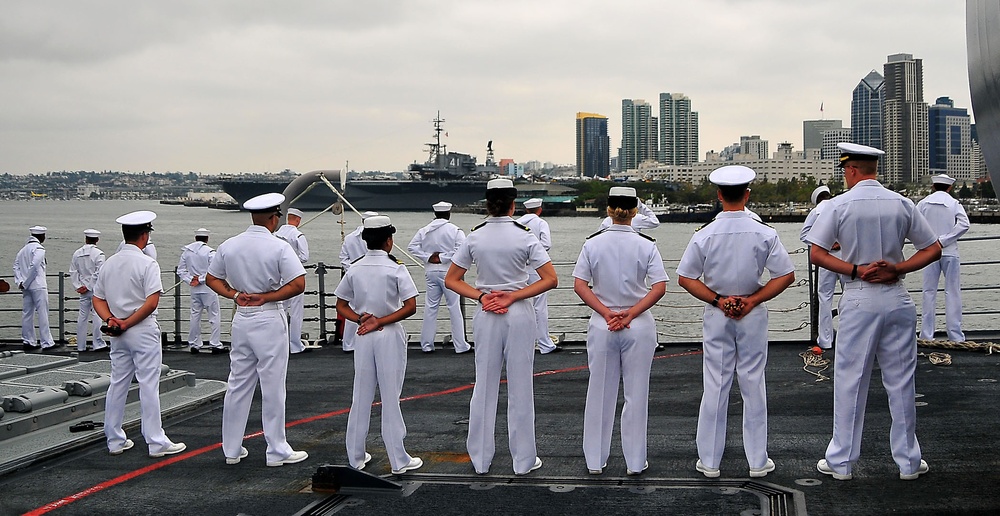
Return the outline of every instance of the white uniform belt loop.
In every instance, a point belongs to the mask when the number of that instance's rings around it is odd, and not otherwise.
[[[282,310],[283,306],[282,302],[270,302],[259,306],[237,306],[237,312],[246,314],[249,313],[254,313],[266,311],[278,310]]]

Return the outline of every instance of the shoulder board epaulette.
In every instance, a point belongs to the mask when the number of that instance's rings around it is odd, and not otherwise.
[[[516,221],[513,221],[513,224],[518,227],[526,231],[530,232],[532,230],[526,226]]]
[[[770,225],[766,223],[761,220],[753,219],[754,220],[759,223],[773,229],[773,226]]]
[[[403,265],[403,262],[394,257],[392,254],[388,254],[388,258],[394,262],[400,265]]]
[[[656,242],[655,238],[638,231],[636,231],[636,234],[652,242]]]
[[[474,227],[473,227],[471,231],[474,231],[481,228],[487,224],[487,222],[482,222],[482,223]]]
[[[604,228],[586,237],[586,239],[590,239],[590,238],[594,237],[603,233],[608,229],[606,228]]]
[[[361,259],[365,257],[365,255],[362,255],[362,256],[350,262],[351,263],[353,264],[361,260]]]
[[[695,230],[695,232],[699,231],[703,229],[715,221],[714,218],[713,220],[706,223],[701,226]]]

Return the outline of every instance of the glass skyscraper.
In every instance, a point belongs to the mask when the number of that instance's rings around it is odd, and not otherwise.
[[[923,100],[923,83],[922,60],[913,58],[912,54],[895,54],[889,56],[884,68],[885,84],[885,99],[883,111],[883,149],[886,153],[885,158],[884,176],[887,183],[909,183],[922,181],[929,175],[928,132],[928,106]]]
[[[644,160],[657,160],[657,118],[652,116],[650,104],[641,99],[622,99],[622,140],[619,152],[619,165],[621,171],[636,169]]]
[[[975,179],[979,175],[972,170],[972,142],[970,117],[966,109],[954,107],[953,101],[948,97],[939,97],[928,111],[929,141],[929,166],[931,174],[946,173],[952,177],[964,181]]]
[[[659,97],[659,162],[671,165],[687,165],[698,162],[699,133],[698,128],[698,113],[691,110],[691,102],[690,98],[682,94],[661,93]]]
[[[873,70],[859,82],[852,95],[851,114],[851,142],[876,148],[883,149],[882,130],[882,114],[885,97],[884,80],[882,75]]]
[[[608,118],[598,114],[578,112],[576,116],[576,148],[577,176],[582,177],[606,177],[610,175],[610,143],[607,126]]]

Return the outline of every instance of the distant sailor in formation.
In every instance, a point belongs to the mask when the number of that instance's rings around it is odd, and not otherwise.
[[[29,230],[29,237],[24,245],[16,255],[13,267],[14,282],[22,292],[22,340],[25,351],[45,350],[57,347],[51,333],[48,317],[48,291],[47,287],[45,249],[42,245],[45,239],[47,228],[43,226],[32,226]],[[37,314],[38,320],[38,336],[36,341],[34,318]]]
[[[607,212],[615,224],[587,238],[573,271],[575,293],[594,311],[589,320],[587,335],[588,366],[590,373],[584,418],[583,447],[588,470],[592,474],[602,474],[609,458],[620,381],[624,383],[624,404],[621,417],[621,439],[627,475],[639,475],[647,468],[647,434],[649,379],[653,356],[657,345],[655,321],[648,310],[665,294],[667,277],[660,254],[653,239],[636,231],[630,224],[637,211],[637,200],[635,188],[613,187],[609,192]]]
[[[637,230],[650,229],[655,229],[660,225],[660,221],[654,212],[640,199],[638,202],[637,213],[633,219],[631,224],[633,228]],[[606,217],[601,221],[600,229],[605,229],[613,224],[611,217]]]
[[[969,219],[963,207],[950,193],[956,180],[945,174],[932,176],[934,192],[917,203],[917,209],[927,220],[933,230],[938,234],[942,250],[940,260],[931,263],[923,269],[923,285],[922,320],[920,338],[930,340],[934,339],[935,329],[936,297],[941,273],[945,278],[945,303],[947,340],[958,342],[965,342],[965,335],[962,329],[962,309],[960,275],[960,260],[957,241],[968,231],[970,226]]]
[[[190,285],[190,328],[188,338],[191,354],[198,354],[202,345],[201,328],[202,313],[207,311],[211,332],[209,343],[213,354],[225,353],[221,338],[221,314],[219,296],[204,282],[210,263],[216,252],[207,244],[211,231],[203,227],[195,230],[195,241],[182,248],[176,271],[181,280]]]
[[[95,229],[84,230],[85,244],[75,251],[72,257],[69,271],[70,281],[80,297],[78,318],[76,331],[77,345],[77,351],[85,351],[87,347],[87,330],[88,324],[92,326],[93,342],[92,351],[106,350],[108,346],[104,340],[100,329],[101,320],[93,308],[92,298],[99,272],[105,261],[105,256],[102,250],[97,247],[101,232]]]
[[[157,251],[155,247],[152,242],[149,242],[146,247],[142,249],[143,254],[147,255],[155,260],[157,259]],[[127,242],[123,240],[118,246],[115,252],[119,252],[126,246]]]
[[[765,303],[785,290],[794,280],[794,266],[775,229],[756,220],[744,209],[750,194],[748,186],[757,174],[748,167],[734,165],[720,168],[710,173],[709,180],[718,187],[718,197],[724,209],[714,220],[697,231],[685,249],[677,269],[678,284],[698,299],[706,303],[703,316],[703,373],[704,391],[700,408],[696,438],[699,458],[695,469],[710,478],[718,477],[726,440],[727,418],[733,376],[737,376],[743,400],[743,439],[750,477],[763,477],[776,468],[768,454],[767,397],[764,371],[767,363],[767,345],[768,315]],[[762,272],[766,269],[771,278],[761,286]]]
[[[287,223],[283,225],[275,232],[276,236],[289,243],[303,266],[309,259],[309,249],[306,237],[298,228],[303,216],[303,212],[295,208],[288,208]],[[289,320],[289,342],[290,352],[294,354],[306,351],[302,338],[302,328],[304,313],[304,293],[289,298],[285,303],[285,307]]]
[[[361,234],[364,228],[363,221],[368,218],[379,215],[377,212],[368,211],[361,213],[362,223],[355,230],[345,236],[342,245],[339,255],[341,266],[345,274],[349,269],[351,264],[365,255],[367,251],[366,245],[362,239]],[[349,320],[345,320],[342,338],[342,348],[345,353],[351,353],[355,350],[353,342],[356,337],[358,328],[356,323]]]
[[[286,200],[282,194],[270,193],[257,196],[245,202],[243,207],[251,213],[252,225],[242,233],[228,239],[220,245],[209,267],[205,282],[219,295],[234,300],[237,306],[231,329],[232,343],[230,355],[231,367],[224,403],[222,432],[223,436],[223,451],[228,465],[237,464],[249,454],[242,445],[248,417],[258,380],[262,396],[262,417],[264,436],[267,443],[266,464],[273,467],[300,462],[308,458],[307,452],[293,450],[286,440],[285,421],[286,378],[289,353],[287,320],[282,302],[303,292],[305,285],[305,270],[290,246],[272,234],[281,220],[280,204]]]
[[[426,286],[425,305],[420,340],[421,349],[425,352],[433,352],[435,348],[435,337],[439,305],[443,296],[449,312],[452,340],[456,353],[464,353],[471,349],[466,339],[463,314],[461,310],[461,299],[459,295],[445,287],[445,275],[451,264],[452,257],[459,247],[466,239],[465,234],[459,227],[450,222],[452,204],[444,201],[432,205],[435,219],[417,232],[407,246],[407,250],[424,264]]]
[[[474,228],[453,258],[451,267],[446,275],[446,287],[465,297],[475,299],[483,305],[473,318],[476,349],[476,380],[470,405],[469,432],[467,447],[476,474],[488,474],[495,452],[495,438],[496,414],[502,366],[506,363],[508,402],[507,413],[509,441],[515,475],[523,475],[541,467],[542,461],[537,455],[534,424],[533,377],[534,342],[537,335],[534,312],[530,299],[557,286],[557,276],[548,254],[530,230],[513,219],[517,191],[510,179],[493,179],[488,182],[485,197],[489,216],[485,222]],[[476,287],[465,282],[465,274],[474,263],[477,267]],[[529,270],[538,271],[540,280],[529,284]]]
[[[938,259],[941,253],[938,235],[909,199],[885,188],[877,181],[878,160],[884,151],[863,145],[838,143],[841,152],[840,163],[848,191],[831,200],[806,237],[812,245],[810,252],[813,263],[839,274],[844,290],[839,302],[840,326],[835,352],[833,436],[822,459],[817,464],[818,471],[839,480],[850,480],[861,451],[863,425],[873,365],[878,360],[883,385],[887,391],[891,418],[890,447],[902,480],[914,480],[930,469],[921,458],[921,450],[915,434],[916,416],[914,379],[917,360],[916,328],[916,308],[902,280],[905,274],[919,269]],[[903,248],[906,239],[919,250],[904,260]],[[830,254],[835,242],[841,245],[841,259]]]
[[[517,222],[528,227],[539,240],[547,253],[551,248],[551,235],[548,223],[540,217],[542,210],[542,198],[533,198],[523,202],[526,213]],[[548,318],[548,305],[547,300],[548,292],[544,292],[532,299],[537,328],[536,344],[541,354],[561,351],[561,349],[553,343],[549,333]],[[536,282],[539,278],[535,271],[529,271],[529,282]]]
[[[833,312],[833,299],[838,278],[837,274],[824,268],[818,268],[818,280],[816,289],[818,301],[818,330],[817,343],[821,349],[830,349],[834,341]],[[832,198],[829,188],[824,185],[816,188],[811,195],[811,200],[815,207],[808,214],[800,232],[800,240],[808,245],[807,235],[827,204],[823,202]],[[832,252],[835,256],[840,256],[840,246],[835,243]]]
[[[173,443],[163,432],[160,412],[159,385],[162,362],[161,333],[156,319],[157,307],[162,289],[159,264],[141,251],[148,241],[156,214],[151,211],[137,211],[119,217],[116,222],[122,225],[122,231],[126,244],[123,249],[106,260],[98,277],[93,296],[94,308],[109,329],[111,340],[111,383],[107,391],[104,427],[109,452],[116,456],[133,447],[133,442],[122,429],[128,392],[134,376],[138,383],[141,413],[141,431],[151,457],[160,457],[181,452],[186,449],[185,443]]]
[[[382,436],[393,474],[400,474],[422,467],[422,460],[407,453],[403,444],[406,432],[399,401],[406,369],[406,333],[400,321],[416,313],[417,289],[405,266],[391,255],[395,230],[388,216],[377,216],[364,219],[362,237],[368,249],[365,256],[354,263],[336,289],[338,314],[360,325],[355,343],[354,364],[355,372],[352,404],[347,423],[346,448],[351,467],[361,470],[373,457],[365,450],[376,386],[380,392],[382,412]]]

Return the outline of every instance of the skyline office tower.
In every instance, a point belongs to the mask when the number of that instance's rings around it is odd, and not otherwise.
[[[877,71],[873,70],[861,80],[852,93],[851,114],[851,142],[884,150],[882,126],[883,122],[883,107],[885,99],[884,77]],[[884,172],[884,160],[879,160],[879,173]]]
[[[576,151],[577,177],[608,177],[610,173],[610,143],[607,126],[608,118],[602,115],[591,113],[578,112],[576,116]]]
[[[912,54],[901,54],[888,55],[888,61],[884,66],[885,91],[883,115],[883,149],[886,153],[884,174],[887,184],[898,183],[919,182],[929,176],[929,161],[928,106],[923,100],[923,81],[922,60],[913,58]]]
[[[658,156],[657,141],[657,118],[652,116],[651,105],[642,99],[622,99],[622,139],[619,151],[619,165],[620,171],[636,169],[639,164],[647,160],[656,160]]]
[[[939,97],[933,106],[929,107],[928,121],[929,133],[929,173],[933,175],[943,173],[961,181],[968,181],[978,178],[972,167],[972,141],[970,116],[965,108],[954,108],[954,102],[948,97]]]
[[[691,99],[682,93],[660,93],[659,98],[659,153],[658,162],[670,165],[689,165],[699,161],[699,136],[698,113],[691,110]]]

